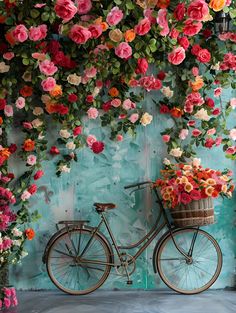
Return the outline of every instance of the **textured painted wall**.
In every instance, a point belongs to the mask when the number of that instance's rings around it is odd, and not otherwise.
[[[99,216],[94,212],[93,205],[95,201],[113,202],[117,204],[117,209],[109,213],[109,219],[120,243],[134,242],[148,231],[155,220],[156,208],[152,204],[152,196],[146,192],[130,196],[122,187],[128,184],[149,179],[156,179],[166,152],[159,133],[164,127],[172,125],[172,120],[159,115],[151,99],[157,94],[147,94],[146,105],[155,117],[153,123],[146,128],[140,128],[136,138],[126,137],[124,141],[120,143],[106,141],[106,148],[103,154],[95,155],[88,148],[79,152],[79,162],[73,165],[71,174],[66,174],[58,179],[54,176],[55,168],[53,162],[48,162],[44,168],[46,175],[40,182],[39,192],[32,203],[32,209],[38,209],[43,217],[34,227],[37,234],[36,239],[29,243],[28,247],[30,254],[21,264],[12,269],[12,282],[16,287],[26,289],[48,289],[55,288],[50,281],[41,260],[43,251],[47,241],[55,230],[55,223],[62,219],[81,218],[90,220],[92,226],[98,222]],[[235,271],[236,237],[235,216],[236,203],[235,198],[231,201],[218,200],[215,206],[218,223],[206,228],[218,241],[222,249],[224,257],[224,264],[220,277],[212,288],[221,288],[235,285]],[[153,248],[156,243],[156,239],[152,245],[139,259],[137,263],[137,269],[132,277],[134,284],[130,288],[152,289],[164,287],[160,280],[159,276],[154,274],[151,261]],[[233,169],[236,175],[235,163],[226,159],[220,149],[209,151],[199,149],[199,155],[202,159],[203,165],[222,169],[226,167]],[[127,288],[125,279],[111,275],[103,288]],[[94,134],[100,139],[104,139],[107,130],[101,130],[95,122],[89,122],[86,133]],[[232,117],[232,126],[236,116],[236,112]],[[228,91],[226,97],[231,96]]]

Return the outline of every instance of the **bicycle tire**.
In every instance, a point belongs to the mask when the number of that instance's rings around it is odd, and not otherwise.
[[[99,232],[94,235],[91,229],[81,228],[75,228],[70,230],[68,234],[67,229],[63,232],[50,244],[46,258],[46,266],[49,277],[55,286],[59,289],[68,294],[75,295],[85,295],[90,293],[94,291],[100,287],[106,280],[109,275],[111,269],[111,265],[107,265],[112,263],[112,252],[110,247]],[[63,285],[63,284],[56,275],[57,271],[53,270],[53,265],[52,260],[57,258],[59,262],[64,259],[68,259],[64,262],[68,268],[68,264],[71,267],[76,267],[76,275],[72,275],[71,284],[74,276],[75,280],[77,275],[77,282],[79,287],[78,267],[75,263],[75,256],[69,256],[70,252],[68,251],[73,250],[73,242],[75,235],[79,235],[82,239],[82,234],[88,236],[88,241],[93,234],[94,237],[93,242],[90,247],[94,246],[94,242],[97,242],[97,244],[100,248],[102,250],[101,255],[104,253],[104,263],[109,263],[106,265],[104,265],[104,269],[97,266],[97,268],[93,268],[89,262],[90,265],[81,265],[79,266],[89,273],[92,269],[103,272],[102,276],[97,280],[97,282],[87,288],[73,288]],[[59,249],[64,249],[64,245],[67,251],[60,254],[56,248],[57,246],[62,247]],[[63,265],[61,265],[60,268],[59,273],[61,272]],[[63,240],[65,241],[67,238],[67,242],[63,244]],[[96,260],[92,260],[86,259],[91,262]],[[83,280],[83,284],[85,284],[85,280]],[[81,245],[83,244],[81,238]],[[59,267],[60,263],[56,266]],[[69,234],[71,236],[69,239]],[[75,241],[74,245],[77,243]]]
[[[189,295],[197,294],[202,292],[206,290],[212,286],[217,279],[221,271],[222,265],[222,253],[220,248],[217,242],[210,234],[203,230],[199,229],[197,238],[205,238],[207,248],[209,244],[209,249],[201,247],[201,243],[205,241],[201,239],[198,243],[200,246],[198,249],[202,250],[196,251],[196,244],[198,239],[196,240],[195,247],[193,251],[193,263],[188,265],[185,257],[185,261],[183,261],[183,257],[174,246],[172,238],[170,233],[164,238],[160,245],[157,253],[156,262],[156,266],[159,274],[162,280],[168,287],[177,292],[182,294]],[[197,270],[200,271],[201,275],[198,275],[199,282],[201,277],[205,273],[210,275],[212,277],[210,279],[202,283],[202,285],[195,288],[189,289],[181,287],[175,284],[171,280],[180,275],[180,281],[185,280],[187,285],[188,279],[183,277],[187,275],[187,270],[182,269],[187,268],[192,265],[193,269],[193,273],[197,274]],[[191,233],[196,232],[196,228],[188,228],[184,229],[180,229],[173,231],[173,235],[176,241],[183,242],[183,238],[186,237],[186,233],[191,239],[192,237]],[[212,275],[205,269],[201,267],[197,263],[203,262],[204,258],[209,267],[210,262],[216,262],[214,271]],[[173,254],[174,248],[179,258],[177,261],[178,257],[166,257],[164,253],[169,253],[171,252],[166,252],[169,247]],[[211,247],[214,252],[214,257],[216,257],[217,261],[214,261],[213,258],[207,257],[207,252],[208,255]],[[169,261],[169,265],[171,269],[170,275],[167,274],[167,270],[163,268],[167,268],[167,261]],[[189,278],[189,285],[192,278],[191,273],[189,274],[190,270],[188,270]],[[206,256],[201,256],[204,252]],[[169,246],[167,249],[167,244]],[[176,265],[173,264],[176,262]],[[178,237],[180,238],[178,241]]]

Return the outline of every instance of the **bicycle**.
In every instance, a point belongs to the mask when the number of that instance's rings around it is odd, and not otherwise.
[[[84,295],[96,290],[105,282],[109,275],[112,267],[114,267],[119,275],[127,277],[127,284],[132,284],[130,277],[136,269],[135,263],[137,259],[142,253],[151,243],[164,227],[168,228],[164,234],[157,242],[153,252],[153,264],[154,272],[159,274],[163,282],[173,290],[182,294],[190,295],[199,293],[208,289],[216,280],[221,272],[222,264],[222,252],[216,240],[208,233],[198,227],[177,228],[170,222],[158,192],[153,183],[148,181],[123,187],[126,189],[135,188],[134,191],[149,187],[154,190],[160,210],[154,225],[148,233],[136,243],[125,246],[118,246],[114,235],[106,217],[106,212],[115,208],[117,206],[112,203],[95,203],[95,208],[101,219],[100,223],[95,227],[88,226],[89,221],[84,220],[72,221],[60,221],[57,225],[58,230],[50,239],[45,249],[43,257],[43,261],[46,265],[48,274],[52,282],[62,291],[74,295]],[[102,225],[105,225],[111,240],[110,242],[100,230]],[[133,256],[125,251],[137,248],[139,249]],[[112,245],[114,246],[115,253],[114,255]],[[59,225],[64,225],[61,230]]]

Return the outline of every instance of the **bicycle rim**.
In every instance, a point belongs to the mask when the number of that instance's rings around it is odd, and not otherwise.
[[[195,243],[192,258],[193,258],[192,263],[188,263],[185,258],[176,248],[170,234],[163,240],[158,251],[157,258],[157,268],[161,278],[166,285],[177,292],[184,294],[196,294],[206,290],[215,282],[219,275],[222,267],[222,254],[219,245],[213,237],[203,230],[199,230]],[[178,246],[187,254],[188,254],[194,233],[196,233],[196,228],[189,228],[187,229],[178,230],[173,233],[174,238]]]
[[[49,276],[52,282],[61,290],[66,293],[74,295],[84,295],[92,292],[99,288],[106,280],[110,272],[111,266],[105,263],[111,263],[111,251],[107,244],[99,235],[95,234],[86,251],[83,255],[83,262],[78,261],[78,258],[88,243],[92,236],[91,230],[81,229],[75,229],[70,231],[70,236],[67,231],[66,231],[59,236],[50,246],[46,263]],[[104,264],[98,264],[95,262],[101,262]]]

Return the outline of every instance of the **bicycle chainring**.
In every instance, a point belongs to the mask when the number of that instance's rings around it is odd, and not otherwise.
[[[132,255],[125,253],[126,254],[122,254],[122,260],[121,264],[115,267],[117,274],[121,276],[127,276],[127,274],[128,272],[128,275],[132,275],[136,268],[136,265],[135,260]]]

